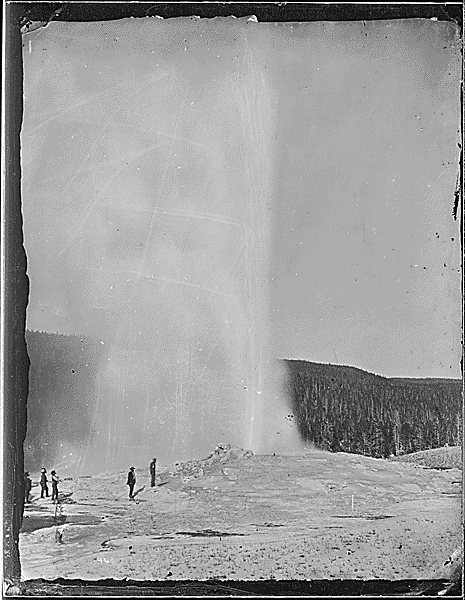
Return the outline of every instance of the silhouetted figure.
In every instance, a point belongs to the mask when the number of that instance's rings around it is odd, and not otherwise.
[[[129,485],[129,500],[133,500],[133,491],[136,483],[135,468],[131,467],[128,473],[127,482],[128,487]]]
[[[62,544],[64,543],[63,538],[63,536],[64,532],[62,528],[57,527],[56,529],[55,536],[56,542]]]
[[[58,501],[58,484],[60,480],[58,476],[56,475],[56,471],[52,469],[51,473],[52,487],[52,501]]]
[[[153,458],[152,462],[150,464],[151,485],[151,487],[154,487],[156,484],[156,458]]]
[[[47,483],[48,481],[45,468],[42,468],[41,473],[40,485],[41,487],[41,498],[44,498],[44,494],[47,498],[49,495],[49,491]]]
[[[25,500],[26,504],[31,502],[30,498],[30,494],[32,486],[32,482],[29,475],[29,472],[25,472],[24,476],[25,494]]]

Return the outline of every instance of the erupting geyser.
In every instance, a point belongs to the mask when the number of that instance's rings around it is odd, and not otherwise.
[[[60,82],[47,70],[39,80],[29,81],[45,49],[38,48],[25,62],[25,122],[23,137],[23,160],[26,165],[23,189],[25,199],[34,194],[34,203],[25,202],[26,244],[31,260],[32,295],[40,305],[42,262],[51,261],[56,266],[47,283],[55,290],[51,310],[62,333],[84,335],[100,340],[104,348],[94,383],[98,393],[90,408],[91,427],[82,432],[79,460],[69,467],[83,473],[147,464],[154,455],[162,464],[174,459],[184,460],[203,455],[219,442],[231,443],[258,451],[269,448],[293,449],[297,434],[286,425],[280,372],[273,356],[270,313],[269,262],[272,251],[273,171],[276,99],[266,71],[266,42],[255,35],[252,40],[228,25],[221,40],[222,65],[213,67],[205,48],[215,40],[201,41],[181,63],[175,53],[170,66],[160,67],[160,52],[148,55],[147,64],[121,65],[104,53],[82,73],[83,59],[75,49],[63,49],[51,32],[47,47],[59,46]],[[32,91],[34,87],[50,86],[55,118],[44,126],[44,118]],[[97,24],[85,24],[86,35],[96,43],[105,43]],[[29,311],[29,322],[44,319],[43,313]],[[64,160],[65,145],[74,161]],[[67,135],[54,136],[57,127]],[[122,33],[132,31],[126,23]],[[54,167],[61,160],[60,172]]]

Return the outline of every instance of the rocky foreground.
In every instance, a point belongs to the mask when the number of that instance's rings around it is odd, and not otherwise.
[[[157,487],[151,489],[148,471],[138,470],[135,501],[128,501],[125,471],[63,481],[60,506],[35,496],[31,505],[26,506],[20,548],[24,579],[54,579],[60,577],[75,579],[230,579],[422,579],[447,578],[461,556],[453,551],[462,546],[461,473],[460,469],[434,470],[413,464],[340,453],[312,452],[298,455],[260,456],[246,450],[220,446],[205,459],[172,465],[157,476]]]

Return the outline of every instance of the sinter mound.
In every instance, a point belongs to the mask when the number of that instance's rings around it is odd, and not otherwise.
[[[206,458],[193,460],[184,462],[177,462],[167,468],[158,478],[159,484],[164,484],[174,480],[180,480],[184,483],[188,483],[190,480],[216,473],[222,472],[225,464],[238,459],[245,458],[249,458],[253,456],[253,452],[239,447],[234,447],[229,444],[218,444],[214,451],[209,454]]]

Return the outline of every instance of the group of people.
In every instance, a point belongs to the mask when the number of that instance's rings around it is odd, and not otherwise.
[[[40,480],[41,494],[40,498],[49,497],[49,492],[47,472],[46,468],[42,468]],[[131,467],[128,473],[127,484],[129,487],[129,500],[134,500],[134,489],[136,482],[135,467]],[[60,480],[55,470],[52,470],[50,474],[51,475],[52,493],[51,499],[54,502],[58,501],[58,485]],[[31,503],[31,495],[32,481],[29,472],[26,471],[24,475],[25,503]],[[150,464],[149,468],[151,479],[151,487],[156,486],[156,458],[154,458]]]
[[[129,487],[129,500],[134,500],[134,489],[136,482],[135,467],[131,467],[128,473],[127,480],[127,484]],[[149,468],[151,479],[151,487],[154,487],[156,484],[156,458],[154,458],[150,464]]]
[[[41,498],[49,497],[49,492],[47,472],[46,468],[42,468],[41,475],[39,483],[41,488]],[[60,480],[55,470],[52,470],[50,474],[51,475],[52,493],[51,498],[53,502],[58,502],[58,485]],[[32,481],[29,472],[26,471],[24,475],[25,503],[31,503],[31,497]]]

